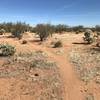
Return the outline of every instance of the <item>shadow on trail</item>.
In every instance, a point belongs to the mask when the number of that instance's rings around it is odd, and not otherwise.
[[[71,44],[83,45],[90,45],[88,43],[80,42],[74,42]]]
[[[29,42],[35,43],[42,42],[40,40],[29,40]]]

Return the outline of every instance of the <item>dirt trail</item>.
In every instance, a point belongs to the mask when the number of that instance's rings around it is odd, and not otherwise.
[[[60,70],[60,73],[63,79],[66,94],[65,95],[65,100],[84,100],[84,98],[82,97],[84,97],[81,91],[82,85],[81,81],[80,81],[76,75],[75,71],[74,71],[73,67],[69,62],[67,58],[67,55],[68,49],[72,48],[70,47],[66,48],[67,52],[64,54],[66,55],[56,55],[50,52],[50,54],[52,57],[57,63]],[[50,51],[52,50],[47,50]]]
[[[83,83],[79,80],[77,75],[73,68],[74,68],[73,65],[71,65],[68,58],[70,57],[67,58],[67,52],[68,54],[70,49],[71,51],[72,43],[68,43],[66,47],[64,47],[64,54],[60,55],[58,55],[54,53],[54,49],[53,48],[41,47],[39,45],[38,49],[44,51],[48,53],[52,60],[54,60],[57,64],[59,68],[62,79],[64,83],[65,91],[65,100],[84,100],[84,96],[83,91],[82,93],[84,87]],[[37,46],[36,47],[37,49]]]
[[[33,49],[38,50],[42,50],[46,52],[48,52],[49,56],[51,56],[51,59],[57,62],[58,66],[60,70],[60,73],[62,77],[62,79],[64,83],[65,91],[66,95],[65,96],[65,100],[84,100],[83,95],[84,95],[82,91],[80,90],[83,88],[83,84],[78,78],[73,68],[73,67],[69,62],[68,57],[67,59],[67,54],[71,48],[72,47],[72,43],[67,42],[69,43],[66,44],[70,45],[63,48],[65,52],[64,53],[66,54],[61,55],[53,54],[55,53],[51,52],[55,50],[52,48],[44,47],[34,44],[31,43],[30,45],[29,43],[27,49],[31,50],[31,49],[35,50]],[[11,41],[10,43],[12,43]]]
[[[76,40],[72,40],[71,43],[69,40],[66,45],[65,47],[64,45],[64,54],[62,55],[58,55],[51,52],[54,51],[50,48],[41,48],[46,50],[43,51],[48,51],[48,52],[52,58],[53,59],[56,61],[60,70],[60,73],[63,79],[65,90],[65,94],[66,92],[65,96],[65,100],[85,100],[84,97],[84,93],[83,89],[84,91],[84,86],[83,82],[79,80],[77,75],[72,64],[71,65],[68,58],[70,57],[67,57],[67,55],[71,49],[73,45],[72,45],[72,41],[76,41],[80,39],[78,37]]]
[[[71,66],[66,58],[67,57],[57,57],[55,58],[58,63],[61,73],[62,76],[65,84],[66,94],[67,98],[66,96],[66,100],[82,100],[82,94],[80,92],[80,85],[81,85],[75,74],[75,73],[72,68],[72,66]]]

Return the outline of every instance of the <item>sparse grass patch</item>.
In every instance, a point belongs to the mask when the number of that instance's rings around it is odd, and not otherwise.
[[[22,85],[20,87],[20,85],[18,86],[22,92],[21,93],[26,95],[27,94],[32,96],[35,97],[36,100],[64,100],[64,88],[62,82],[57,65],[56,64],[56,63],[50,60],[49,61],[47,55],[42,51],[40,50],[35,52],[29,53],[27,54],[21,53],[12,57],[9,57],[9,59],[5,59],[5,63],[1,66],[2,70],[0,70],[0,78],[12,78],[12,76],[15,80],[15,77],[18,81],[17,83],[21,81],[22,81]],[[14,91],[18,89],[15,89],[15,86],[19,84],[14,84],[13,89],[15,90],[12,92],[17,93]],[[31,69],[29,68],[30,69],[27,68],[31,66]],[[39,91],[36,90],[38,89]],[[23,83],[24,81],[24,85]]]
[[[48,61],[44,59],[36,59],[34,60],[33,60],[32,64],[29,66],[32,68],[36,67],[37,68],[41,68],[44,69],[42,68],[47,69],[53,69],[51,68],[56,66],[56,63],[51,61]]]
[[[77,47],[73,48],[73,49],[70,54],[70,58],[71,62],[75,65],[75,69],[78,73],[81,80],[87,83],[91,81],[94,81],[95,78],[99,76],[100,76],[100,74],[97,73],[100,73],[100,53],[99,52],[92,49],[87,48],[82,46]]]

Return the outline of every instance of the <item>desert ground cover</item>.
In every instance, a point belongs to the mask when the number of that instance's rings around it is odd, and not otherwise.
[[[15,55],[11,57],[1,57],[0,60],[0,87],[1,85],[0,92],[0,100],[55,100],[55,99],[59,100],[63,100],[64,96],[64,88],[61,80],[60,75],[56,62],[50,59],[49,55],[45,51],[41,51],[39,48],[35,48],[33,44],[33,43],[25,45],[22,46],[21,41],[16,40],[11,38],[9,39],[8,39],[4,37],[3,38],[1,37],[2,38],[0,42],[1,43],[7,43],[12,45],[16,47],[16,51],[17,51]],[[24,38],[25,40],[25,37]]]
[[[16,38],[9,37],[10,34],[0,36],[0,44],[9,44],[15,47],[16,48],[16,52],[14,56],[8,57],[0,57],[0,100],[99,100],[100,98],[100,51],[99,51],[93,47],[95,46],[83,44],[83,38],[82,40],[83,35],[82,33],[78,34],[76,34],[73,32],[66,32],[62,34],[53,34],[53,37],[48,38],[46,41],[41,43],[37,37],[34,33],[26,33],[24,34],[22,39],[20,41]],[[58,48],[54,48],[52,47],[53,43],[58,40],[62,42],[62,47]],[[27,40],[27,43],[23,44],[23,40]]]
[[[97,48],[95,45],[95,43],[91,44],[93,45],[89,45],[85,44],[80,38],[80,41],[74,42],[73,43],[72,49],[71,50],[69,54],[70,60],[70,62],[75,66],[73,67],[74,69],[77,73],[79,79],[85,83],[86,91],[85,89],[86,95],[86,100],[99,100],[100,96],[100,86],[99,88],[100,82],[100,48]]]

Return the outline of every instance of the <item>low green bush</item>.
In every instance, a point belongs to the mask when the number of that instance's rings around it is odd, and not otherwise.
[[[61,41],[57,41],[56,43],[55,41],[53,48],[63,47],[62,46],[62,42]]]
[[[0,35],[2,35],[6,32],[5,31],[4,29],[0,29]]]
[[[54,31],[53,26],[49,24],[38,24],[35,28],[36,34],[39,36],[40,40],[40,41],[44,41],[45,40],[51,35],[51,37]]]
[[[14,55],[14,54],[16,50],[14,49],[16,48],[8,44],[0,44],[0,56],[10,56]]]

